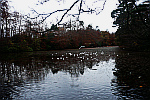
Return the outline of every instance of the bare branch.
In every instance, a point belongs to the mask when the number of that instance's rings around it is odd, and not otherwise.
[[[43,4],[42,5],[46,2],[51,1],[49,0],[46,0],[42,1],[37,1],[40,3],[35,5]]]
[[[63,19],[66,14],[73,8],[75,4],[79,2],[81,0],[77,0],[77,1],[73,3],[73,4],[63,15],[60,20],[57,24],[58,26],[60,23]]]
[[[103,11],[105,7],[105,5],[107,0],[105,0],[103,4],[103,7],[100,12],[97,13],[97,15],[101,13],[101,11]],[[100,8],[99,6],[98,8]],[[101,0],[99,0],[99,1],[100,1]]]
[[[80,4],[79,15],[80,15],[82,7],[83,0],[81,0]]]
[[[40,17],[42,17],[42,18],[39,22],[38,24],[42,24],[45,20],[53,14],[56,13],[60,12],[64,12],[64,13],[59,20],[57,17],[56,25],[60,25],[60,24],[66,15],[76,17],[77,15],[79,20],[79,15],[80,17],[81,13],[87,12],[85,13],[89,13],[93,14],[91,13],[96,13],[96,15],[100,14],[102,10],[103,11],[104,10],[104,6],[105,6],[107,0],[104,0],[103,6],[101,10],[100,8],[102,7],[97,7],[93,8],[88,5],[90,4],[85,4],[88,2],[85,0],[76,0],[69,8],[57,10],[50,13],[41,14],[36,11],[37,10],[32,9],[33,13],[37,14],[37,16],[33,18],[31,18],[28,16],[26,17],[32,19],[36,19]],[[68,12],[72,10],[72,8],[79,2],[80,2],[79,6],[78,13],[71,14]],[[43,3],[47,2],[51,0],[43,0],[45,1],[41,1],[40,4],[45,4]],[[92,3],[95,4],[100,1],[103,1],[101,0],[96,0]],[[60,2],[63,1],[64,3],[64,0],[59,0],[56,2]],[[40,31],[39,33],[41,33]]]

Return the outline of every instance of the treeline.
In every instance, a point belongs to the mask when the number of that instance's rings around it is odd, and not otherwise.
[[[1,10],[0,21],[1,19],[0,26],[0,38],[12,37],[17,34],[22,35],[24,34],[25,35],[34,37],[32,36],[36,35],[37,31],[42,31],[47,30],[47,24],[45,23],[43,23],[42,27],[41,25],[37,23],[40,22],[36,19],[32,20],[34,19],[30,18],[30,15],[24,15],[16,11],[13,12],[10,10],[11,6],[10,8],[9,4],[7,0],[1,0]]]
[[[112,17],[116,19],[114,22],[115,25],[118,26],[118,29],[116,33],[117,39],[120,46],[121,47],[125,49],[140,51],[150,51],[150,2],[148,0],[144,0],[143,2],[138,5],[135,3],[139,0],[119,0],[119,5],[117,9],[112,12]]]
[[[53,24],[49,29],[46,23],[43,23],[43,25],[39,25],[38,23],[39,21],[35,19],[33,20],[26,15],[23,15],[18,12],[10,12],[9,9],[8,1],[6,0],[2,0],[1,3],[1,9],[2,13],[0,17],[1,21],[0,28],[1,29],[0,34],[0,52],[18,52],[31,51],[48,50],[65,49],[69,49],[78,48],[82,46],[89,47],[98,47],[102,46],[115,45],[115,35],[105,31],[101,32],[100,30],[96,30],[92,28],[92,25],[88,25],[87,29],[83,27],[84,22],[82,21],[78,21],[79,25],[78,26],[71,22],[71,19],[69,22],[62,24],[66,26],[61,27]]]
[[[107,35],[102,32],[99,31],[86,29],[87,30],[73,30],[69,31],[64,34],[58,34],[57,36],[55,32],[49,32],[45,34],[42,34],[41,37],[37,38],[33,38],[32,36],[28,36],[23,34],[21,35],[18,34],[13,36],[13,37],[2,38],[0,41],[0,52],[15,52],[32,51],[47,50],[70,49],[74,49],[78,48],[82,46],[89,47],[98,47],[111,45],[115,45],[115,36],[114,34],[110,34],[107,32],[108,33]]]
[[[32,46],[36,40],[30,38],[36,37],[38,33],[34,31],[31,30],[34,30],[39,31],[43,31],[47,29],[46,24],[45,25],[44,23],[45,27],[39,25],[38,22],[29,18],[28,17],[28,16],[20,14],[20,13],[15,11],[13,12],[12,12],[9,10],[10,8],[8,1],[9,0],[1,0],[0,4],[1,4],[0,24],[0,52],[12,52],[27,51],[31,51],[36,47],[37,49],[36,44],[34,47]],[[29,44],[30,44],[30,46],[28,45]]]
[[[73,30],[69,31],[64,34],[60,36],[56,36],[53,38],[51,38],[49,43],[47,43],[51,45],[50,46],[54,49],[73,49],[78,48],[82,46],[89,47],[98,47],[111,45],[115,45],[115,35],[108,32],[107,36],[108,36],[106,39],[106,34],[103,34],[102,32],[91,29],[87,29],[85,30]]]

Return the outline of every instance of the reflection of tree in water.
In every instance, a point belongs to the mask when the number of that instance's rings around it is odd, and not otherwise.
[[[77,76],[82,75],[84,74],[84,70],[88,69],[86,68],[92,69],[93,66],[98,64],[101,61],[107,61],[111,58],[114,58],[115,56],[114,52],[110,52],[108,49],[108,51],[106,50],[104,54],[101,54],[102,50],[81,50],[77,52],[77,51],[60,52],[59,53],[59,54],[54,53],[46,57],[51,58],[48,62],[52,63],[50,68],[53,73],[57,73],[58,71],[62,71],[67,72],[73,76],[79,77]]]
[[[21,87],[25,84],[23,83],[30,82],[37,82],[44,79],[45,75],[49,73],[48,71],[49,71],[47,67],[48,66],[44,66],[43,68],[44,63],[43,65],[39,65],[39,62],[42,62],[38,60],[29,59],[31,58],[27,59],[26,58],[24,59],[20,59],[20,56],[18,60],[18,58],[16,59],[12,59],[12,58],[8,60],[4,59],[6,60],[1,60],[0,65],[0,91],[1,89],[0,94],[1,92],[0,97],[2,99],[12,99],[13,94],[19,95],[19,90],[15,88],[17,87]]]
[[[10,56],[2,55],[1,54],[0,63],[0,81],[1,87],[0,85],[1,90],[0,92],[4,94],[0,94],[0,98],[4,98],[5,99],[9,98],[9,99],[13,98],[13,96],[14,92],[17,96],[17,92],[18,94],[20,90],[15,88],[18,87],[24,86],[25,83],[35,83],[44,80],[48,73],[50,73],[50,72],[54,74],[58,73],[60,71],[67,73],[68,73],[72,76],[77,77],[84,74],[84,72],[87,68],[92,69],[93,66],[98,64],[101,61],[107,61],[111,58],[114,59],[115,55],[115,54],[113,51],[105,50],[103,54],[102,51],[104,50],[100,50],[96,49],[98,50],[92,50],[66,51],[61,51],[41,52],[34,53],[16,54],[10,54]]]
[[[116,59],[116,68],[114,70],[114,75],[117,77],[113,79],[112,82],[113,90],[112,88],[113,93],[119,97],[119,98],[130,99],[141,99],[146,100],[150,98],[150,61],[150,57],[149,53],[128,53],[121,56],[118,56]]]

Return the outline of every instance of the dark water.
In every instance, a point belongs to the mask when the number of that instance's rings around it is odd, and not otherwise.
[[[95,100],[145,100],[149,100],[150,96],[150,53],[140,52],[125,52],[121,51],[118,47],[103,47],[105,48],[90,49],[72,50],[68,50],[41,52],[36,52],[13,54],[0,54],[0,99],[29,100],[73,100],[71,99],[78,100],[88,100],[86,99]]]

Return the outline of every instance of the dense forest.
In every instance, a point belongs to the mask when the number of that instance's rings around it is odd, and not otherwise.
[[[114,23],[117,27],[118,25],[118,29],[116,33],[117,39],[119,43],[120,46],[125,49],[131,50],[146,51],[150,51],[150,1],[146,0],[143,0],[143,2],[139,4],[137,4],[136,0],[119,0],[119,4],[117,9],[112,11],[112,16],[115,20]]]

